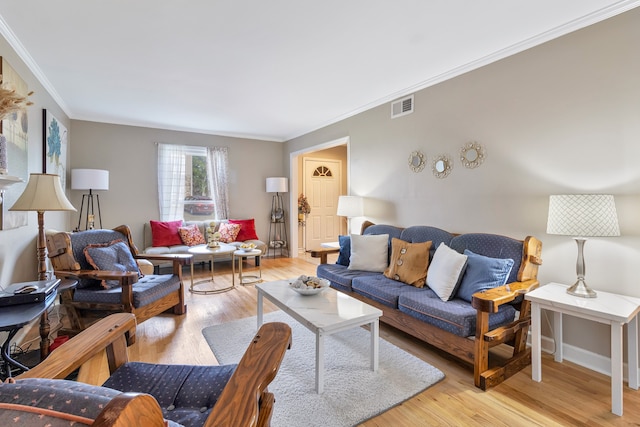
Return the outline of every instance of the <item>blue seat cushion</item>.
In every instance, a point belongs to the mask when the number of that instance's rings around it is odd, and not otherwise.
[[[133,285],[133,304],[135,308],[143,307],[164,297],[180,289],[180,278],[176,275],[167,274],[163,275],[146,275]],[[75,290],[73,300],[79,302],[90,302],[114,304],[120,304],[122,300],[120,287],[114,287],[106,290],[102,286],[98,285],[93,287],[78,289]]]
[[[374,275],[379,275],[379,273],[357,270],[349,270],[348,267],[340,264],[321,264],[317,266],[316,275],[321,278],[329,280],[332,288],[348,292],[352,292],[352,279],[358,277]]]
[[[377,274],[379,275],[354,278],[352,282],[352,288],[354,292],[393,308],[398,308],[398,300],[400,295],[409,289],[415,289],[413,286],[388,278],[381,274]]]
[[[400,311],[451,333],[464,337],[474,336],[476,325],[476,310],[468,302],[455,298],[446,302],[441,300],[431,289],[425,288],[420,289],[411,287],[399,295],[398,306]],[[502,305],[497,313],[490,313],[489,318],[490,329],[504,325],[514,320],[516,310],[510,305]]]
[[[150,394],[157,400],[161,407],[165,418],[181,424],[186,427],[202,426],[222,392],[237,365],[207,366],[173,365],[163,365],[135,362],[129,362],[118,368],[102,386],[125,392],[137,392]]]

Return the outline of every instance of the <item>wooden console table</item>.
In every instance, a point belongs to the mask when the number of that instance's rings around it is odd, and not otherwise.
[[[637,316],[640,311],[640,299],[622,295],[599,291],[596,298],[585,298],[573,296],[566,293],[567,286],[556,283],[550,283],[527,293],[524,297],[531,302],[532,362],[532,380],[541,382],[541,309],[549,310],[554,312],[553,334],[556,341],[554,361],[561,363],[563,359],[562,342],[562,315],[565,314],[610,325],[611,333],[611,366],[612,412],[620,417],[623,413],[623,325],[628,324],[628,383],[630,388],[638,390],[638,321]]]

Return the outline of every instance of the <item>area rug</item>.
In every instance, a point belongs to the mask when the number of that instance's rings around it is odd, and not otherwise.
[[[279,372],[269,388],[276,396],[272,425],[276,427],[318,426],[329,427],[353,426],[377,415],[421,392],[444,378],[444,373],[381,338],[379,349],[379,368],[376,373],[370,370],[370,332],[358,327],[325,338],[325,381],[323,394],[318,395],[315,391],[315,335],[281,310],[264,315],[264,322],[278,321],[289,324],[292,329],[292,348],[287,351]],[[251,317],[203,329],[203,334],[220,364],[237,363],[256,332],[256,317]]]

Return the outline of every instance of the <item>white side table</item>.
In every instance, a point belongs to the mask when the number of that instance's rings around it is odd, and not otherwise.
[[[200,245],[189,248],[188,252],[195,255],[207,255],[211,256],[211,278],[199,281],[194,283],[194,263],[191,261],[191,285],[189,289],[190,292],[198,294],[211,294],[225,292],[233,289],[235,284],[223,288],[215,289],[201,290],[195,288],[195,285],[207,283],[215,284],[214,277],[214,270],[215,258],[216,256],[232,254],[236,249],[236,246],[221,243],[216,247],[209,247],[206,245]]]
[[[628,379],[629,387],[638,390],[638,322],[637,315],[640,311],[640,298],[598,291],[597,298],[583,298],[570,295],[565,292],[568,286],[556,283],[549,283],[526,294],[525,298],[531,302],[532,328],[532,380],[541,382],[541,309],[546,309],[554,312],[554,324],[553,331],[556,342],[555,361],[560,363],[563,359],[562,348],[562,315],[566,314],[610,325],[611,331],[611,376],[612,398],[612,412],[620,417],[623,413],[623,325],[628,323]]]
[[[233,270],[232,279],[232,283],[235,284],[235,270],[236,260],[238,261],[239,275],[239,281],[240,285],[244,285],[261,282],[261,268],[262,262],[258,262],[258,275],[243,275],[243,261],[249,257],[256,257],[261,258],[262,254],[262,250],[255,249],[247,251],[241,249],[233,252],[232,266]]]

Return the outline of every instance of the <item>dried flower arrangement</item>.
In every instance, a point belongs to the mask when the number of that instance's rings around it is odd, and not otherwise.
[[[300,194],[299,198],[298,199],[298,213],[301,214],[308,214],[312,211],[306,197],[304,194]]]
[[[28,101],[28,97],[33,94],[33,92],[29,92],[26,97],[19,94],[14,90],[0,86],[0,120],[3,120],[13,113],[24,110],[27,106],[32,105],[32,102]],[[0,75],[0,84],[2,81],[2,75]]]

